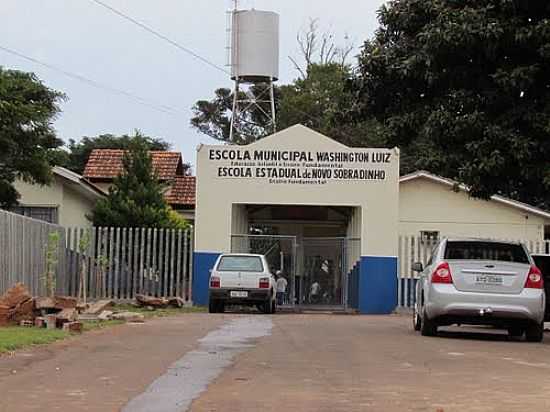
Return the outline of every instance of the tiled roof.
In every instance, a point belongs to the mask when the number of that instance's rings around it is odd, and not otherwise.
[[[83,176],[88,179],[113,179],[121,173],[122,169],[122,162],[125,151],[118,149],[94,149],[90,155],[84,171]],[[181,153],[177,152],[155,151],[151,151],[152,162],[160,180],[165,180],[174,179],[182,170],[182,160]]]
[[[196,180],[194,176],[178,176],[173,182],[171,186],[165,195],[166,201],[171,205],[191,206],[195,206],[196,194]]]

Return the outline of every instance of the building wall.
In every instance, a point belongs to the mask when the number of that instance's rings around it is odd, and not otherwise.
[[[193,223],[195,219],[195,211],[193,210],[184,210],[180,209],[178,210],[176,209],[177,212],[184,218],[189,222],[193,224]]]
[[[42,186],[37,184],[31,184],[18,179],[14,186],[21,196],[19,200],[20,203],[25,206],[36,206],[59,207],[62,205],[63,197],[63,186],[60,178],[54,177],[53,182],[49,185]]]
[[[79,193],[67,185],[64,187],[63,196],[63,200],[60,217],[60,225],[67,227],[91,227],[92,223],[85,217],[91,214],[95,202]]]
[[[400,183],[399,194],[399,234],[419,236],[421,231],[439,231],[441,237],[452,236],[467,236],[538,241],[543,239],[544,225],[549,225],[550,221],[536,215],[497,202],[470,198],[464,191],[455,192],[448,186],[422,178]]]
[[[356,208],[362,214],[355,220],[361,226],[355,230],[361,239],[360,251],[362,283],[360,287],[364,290],[366,299],[377,301],[377,306],[363,305],[360,309],[367,314],[370,309],[391,311],[394,298],[392,289],[396,279],[399,178],[399,153],[397,149],[367,149],[349,148],[302,126],[295,126],[247,146],[200,146],[197,155],[197,195],[195,245],[195,262],[194,299],[200,304],[207,304],[208,295],[208,273],[218,254],[231,251],[231,233],[241,225],[231,223],[240,214],[232,206],[246,204],[347,206]],[[382,158],[386,160],[353,165],[343,164],[344,168],[359,168],[385,171],[384,179],[359,180],[355,179],[320,179],[325,183],[313,182],[315,184],[275,183],[264,177],[223,177],[223,168],[239,169],[246,161],[216,159],[215,152],[289,151],[310,151],[314,157],[319,152],[331,152],[335,153],[350,152],[367,154],[369,159]],[[298,162],[298,169],[311,167]],[[257,164],[252,168],[256,173],[256,167],[266,166]],[[333,169],[341,167],[335,161]],[[289,167],[280,163],[277,167]]]
[[[59,224],[66,227],[72,226],[79,227],[87,227],[92,225],[86,218],[86,214],[90,213],[95,201],[89,199],[72,189],[68,183],[62,178],[55,176],[53,182],[48,186],[43,186],[35,184],[31,184],[18,180],[15,186],[21,196],[20,201],[21,205],[28,206],[58,207],[58,214]]]
[[[352,214],[347,230],[348,243],[347,252],[347,260],[349,267],[347,268],[348,272],[352,270],[357,264],[360,260],[361,256],[361,208],[354,208]]]
[[[208,252],[230,252],[232,204],[315,205],[361,207],[362,237],[362,254],[393,256],[397,254],[398,198],[399,156],[395,149],[351,149],[303,127],[292,127],[273,136],[261,140],[250,146],[202,146],[197,155],[196,250]],[[309,185],[267,184],[265,179],[217,178],[218,167],[227,165],[209,161],[210,150],[243,150],[242,147],[254,150],[270,150],[355,151],[386,153],[391,155],[391,164],[379,166],[386,170],[386,179],[382,181],[339,181],[331,182],[326,185]]]
[[[93,182],[94,185],[106,194],[109,192],[109,188],[114,184],[111,182]]]

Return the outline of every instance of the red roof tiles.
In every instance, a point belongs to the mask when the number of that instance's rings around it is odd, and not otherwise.
[[[94,149],[90,155],[83,174],[84,177],[91,180],[106,180],[113,179],[121,173],[122,169],[122,162],[125,150],[116,149]],[[152,162],[160,180],[167,180],[174,179],[183,169],[181,153],[177,152],[155,151],[151,151]]]
[[[171,205],[186,206],[195,206],[196,196],[196,180],[194,176],[178,176],[172,184],[169,190],[166,192],[165,197],[166,201]]]

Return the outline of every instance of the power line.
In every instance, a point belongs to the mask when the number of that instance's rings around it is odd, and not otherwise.
[[[179,110],[176,108],[166,105],[160,105],[150,102],[146,99],[132,93],[106,85],[80,75],[65,70],[61,68],[39,60],[9,48],[0,45],[0,50],[26,60],[60,73],[75,80],[85,83],[91,86],[108,92],[126,97],[142,105],[170,115],[175,115],[179,113],[184,114],[184,112]]]
[[[215,69],[220,71],[226,74],[230,74],[227,70],[190,49],[169,38],[156,30],[152,28],[132,17],[107,4],[100,0],[88,0],[108,10],[122,18],[138,26],[146,31],[163,40],[174,46],[180,50],[190,55]]]

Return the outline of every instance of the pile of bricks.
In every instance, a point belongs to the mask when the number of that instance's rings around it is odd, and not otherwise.
[[[35,327],[46,327],[49,329],[61,328],[73,332],[82,332],[82,323],[78,321],[78,312],[77,308],[78,302],[76,298],[61,296],[45,297],[35,299],[35,312],[37,315],[34,321]]]
[[[34,320],[34,300],[27,289],[23,284],[18,283],[7,291],[4,295],[0,297],[0,326],[19,323],[24,320]]]
[[[82,324],[78,322],[77,299],[70,297],[60,296],[40,298],[33,298],[26,287],[22,284],[18,283],[8,290],[0,299],[0,326],[14,325],[44,327],[51,328],[62,328],[74,332],[80,332],[82,329]]]

